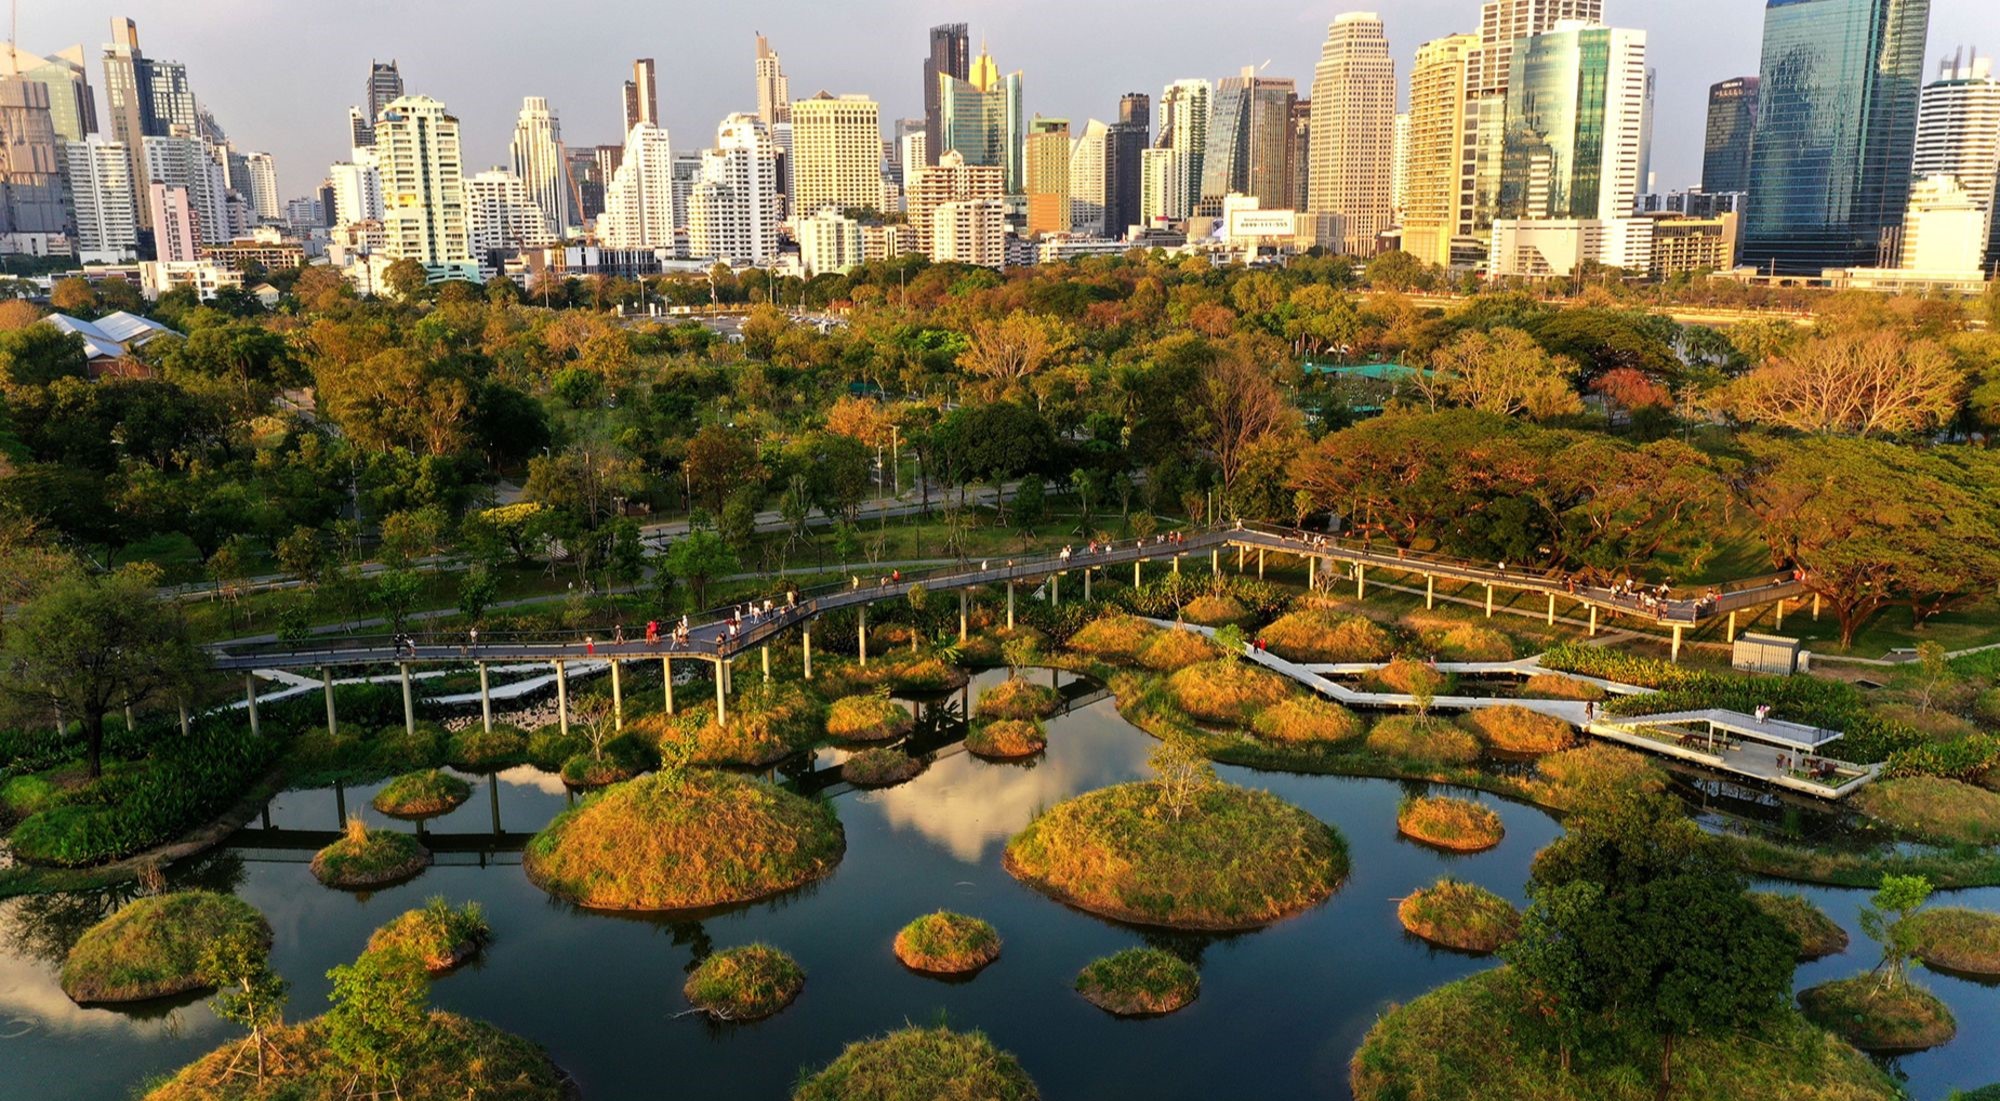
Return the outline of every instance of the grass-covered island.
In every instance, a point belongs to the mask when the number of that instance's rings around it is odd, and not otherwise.
[[[1011,873],[1064,902],[1107,917],[1148,925],[1218,931],[1256,928],[1315,905],[1331,895],[1348,873],[1348,856],[1343,839],[1333,828],[1266,792],[1220,784],[1187,740],[1172,736],[1154,755],[1158,779],[1106,788],[1068,800],[1040,814],[1006,846],[1005,866]]]
[[[889,741],[907,734],[914,728],[915,717],[905,708],[884,694],[850,696],[837,700],[830,705],[824,727],[828,736],[838,741],[853,742],[872,742]]]
[[[310,865],[313,875],[327,886],[352,890],[363,890],[396,883],[416,875],[431,863],[431,854],[414,836],[394,831],[371,829],[358,817],[350,817],[347,822],[344,836],[316,853]]]
[[[492,937],[480,903],[472,901],[454,909],[443,897],[431,897],[423,908],[406,911],[375,931],[367,942],[369,952],[406,951],[414,955],[432,976],[447,973],[476,956]]]
[[[383,814],[405,818],[427,817],[442,814],[455,808],[471,796],[471,786],[464,780],[438,769],[432,769],[399,775],[376,793],[372,800],[373,807]]]
[[[65,993],[80,1004],[124,1003],[169,996],[209,987],[201,972],[201,957],[208,945],[228,935],[247,935],[267,945],[271,938],[270,926],[256,909],[234,896],[207,891],[186,891],[137,899],[89,928],[73,946],[61,971],[60,984]]]
[[[1956,1034],[1956,1022],[1948,1007],[1932,993],[1906,980],[1887,985],[1875,975],[1864,974],[1821,984],[1799,992],[1798,1001],[1806,1017],[1863,1050],[1888,1054],[1921,1051],[1946,1043]]]
[[[848,758],[841,766],[842,780],[859,787],[885,787],[905,782],[920,774],[924,768],[924,762],[897,748],[876,747],[859,751]]]
[[[967,751],[978,757],[993,760],[1015,760],[1033,756],[1047,748],[1047,735],[1044,727],[1039,721],[1025,720],[995,720],[977,725],[966,735],[965,744]]]
[[[1462,799],[1426,796],[1404,799],[1398,808],[1397,825],[1402,834],[1431,846],[1457,852],[1477,852],[1497,846],[1504,837],[1504,827],[1499,814],[1482,804]]]
[[[1750,897],[1759,908],[1772,917],[1798,938],[1800,944],[1799,959],[1804,962],[1844,952],[1850,943],[1848,933],[1817,907],[1800,895],[1786,893],[1752,892]]]
[[[1483,887],[1446,877],[1430,887],[1418,890],[1399,902],[1397,915],[1405,930],[1431,944],[1474,954],[1491,954],[1515,939],[1519,932],[1521,915],[1509,902]]]
[[[1404,1101],[1421,1097],[1463,1101],[1656,1101],[1661,1084],[1642,1069],[1658,1059],[1652,1037],[1605,1034],[1587,1050],[1571,1050],[1566,1071],[1558,1044],[1541,1042],[1549,1034],[1546,1022],[1530,1010],[1530,994],[1511,968],[1497,968],[1442,987],[1385,1014],[1370,1031],[1349,1065],[1355,1101]],[[1790,1011],[1776,1011],[1751,1030],[1690,1037],[1676,1045],[1673,1096],[1708,1101],[1895,1101],[1902,1093],[1866,1056]]]
[[[1158,1016],[1175,1012],[1194,1001],[1200,990],[1199,973],[1191,964],[1162,948],[1131,948],[1091,962],[1078,975],[1074,987],[1088,1002],[1118,1017]]]
[[[719,951],[707,956],[685,981],[682,992],[691,1004],[719,1021],[752,1021],[772,1016],[790,1004],[804,987],[805,973],[789,955],[769,945],[758,943]]]
[[[1915,954],[1929,968],[1949,973],[1987,979],[2000,978],[2000,914],[1963,908],[1947,907],[1922,911],[1910,919]]]
[[[994,719],[1035,720],[1045,718],[1055,713],[1061,705],[1061,694],[1051,686],[1032,683],[1016,675],[983,692],[976,704],[979,717]]]
[[[984,920],[949,911],[940,911],[914,919],[899,931],[894,941],[894,951],[900,961],[913,970],[939,975],[966,975],[979,971],[999,957],[1002,942],[994,927]]]
[[[1040,1093],[1015,1056],[996,1048],[982,1032],[956,1032],[944,1027],[908,1027],[876,1038],[851,1044],[831,1064],[803,1081],[792,1094],[795,1101],[1038,1101]]]
[[[619,910],[681,910],[746,902],[797,887],[827,874],[844,853],[845,839],[838,819],[829,806],[738,775],[700,770],[666,770],[613,787],[558,816],[528,843],[523,863],[530,880],[555,896],[586,907]]]

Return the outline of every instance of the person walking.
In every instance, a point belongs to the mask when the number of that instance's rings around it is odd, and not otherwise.
[[[594,636],[586,635],[584,640],[585,644],[586,656],[594,656],[595,652]]]

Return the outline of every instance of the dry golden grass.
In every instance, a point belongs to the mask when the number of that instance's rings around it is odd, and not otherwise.
[[[915,726],[914,716],[905,708],[887,696],[857,695],[836,700],[828,709],[825,728],[827,734],[837,740],[849,742],[889,741],[907,735]]]
[[[837,817],[826,804],[729,773],[696,770],[651,775],[614,787],[561,814],[531,840],[523,855],[529,879],[550,893],[586,907],[625,910],[681,910],[740,903],[772,895],[820,878],[832,870],[844,851],[844,836]]]
[[[978,725],[968,733],[965,742],[967,750],[976,756],[996,760],[1013,760],[1032,756],[1043,751],[1047,744],[1047,735],[1040,722],[1021,720],[995,720]]]
[[[1538,801],[1560,810],[1603,805],[1643,792],[1657,792],[1665,787],[1666,777],[1659,768],[1639,753],[1599,741],[1588,741],[1575,748],[1543,758],[1535,766],[1541,780],[1534,786]]]
[[[1113,612],[1087,624],[1072,636],[1067,644],[1070,649],[1110,662],[1129,665],[1138,662],[1141,654],[1159,633],[1159,629],[1135,616]]]
[[[1161,631],[1151,638],[1139,655],[1139,662],[1147,668],[1158,671],[1169,672],[1221,657],[1221,651],[1197,632],[1176,629]]]
[[[683,992],[690,1004],[719,1020],[746,1021],[768,1018],[789,1005],[803,988],[805,973],[789,955],[771,946],[759,943],[719,951],[705,957],[684,983]]]
[[[1342,743],[1356,739],[1365,731],[1365,725],[1359,716],[1339,705],[1315,696],[1294,696],[1262,710],[1252,719],[1251,728],[1256,735],[1268,741],[1294,745],[1322,745]]]
[[[1415,695],[1423,691],[1433,696],[1448,692],[1456,681],[1451,674],[1439,670],[1427,662],[1411,658],[1398,658],[1364,675],[1361,681],[1363,687],[1371,691]]]
[[[1258,633],[1268,650],[1290,661],[1308,663],[1340,663],[1385,661],[1395,652],[1395,641],[1388,631],[1367,618],[1319,609],[1299,609],[1284,615]]]
[[[1398,906],[1398,917],[1406,930],[1428,942],[1459,951],[1477,954],[1492,954],[1518,936],[1522,914],[1510,903],[1487,889],[1447,877],[1402,899]]]
[[[1470,624],[1457,624],[1446,630],[1438,641],[1438,654],[1444,660],[1464,662],[1487,662],[1510,661],[1518,656],[1517,647],[1512,637],[1501,631],[1485,626]]]
[[[349,817],[343,837],[317,852],[310,863],[310,871],[323,884],[341,889],[360,890],[387,885],[414,876],[430,864],[432,856],[412,835],[391,831],[369,829],[360,817]]]
[[[1431,764],[1468,764],[1478,759],[1482,750],[1476,737],[1447,721],[1434,716],[1397,715],[1378,720],[1367,736],[1366,746],[1376,753],[1401,760]]]
[[[1942,907],[1922,910],[1912,918],[1918,958],[1931,968],[1952,973],[1987,978],[2000,977],[2000,914],[1957,907]]]
[[[925,1028],[912,1026],[875,1038],[849,1045],[837,1059],[796,1087],[791,1101],[1039,1101],[1040,1093],[1014,1056],[996,1048],[982,1032],[959,1033],[943,1027]]]
[[[1608,694],[1598,685],[1558,673],[1537,673],[1526,679],[1521,687],[1521,696],[1530,698],[1581,701],[1603,701]]]
[[[842,780],[859,787],[885,787],[904,782],[920,774],[924,768],[923,762],[896,748],[869,748],[853,754],[841,766]]]
[[[369,952],[404,950],[411,952],[432,975],[447,973],[476,955],[492,936],[479,903],[472,901],[455,910],[441,897],[432,897],[422,909],[409,910],[374,931],[366,945]]]
[[[471,787],[465,780],[436,769],[400,775],[376,793],[371,802],[380,813],[398,817],[424,817],[442,814],[455,808],[471,796]]]
[[[1046,685],[1036,684],[1017,676],[1009,679],[983,692],[976,705],[977,714],[982,717],[1001,719],[1032,720],[1044,718],[1055,713],[1061,707],[1061,697],[1056,689]]]
[[[682,709],[674,715],[652,714],[626,724],[630,732],[658,744],[677,743],[688,746],[690,763],[710,766],[764,768],[813,745],[823,726],[820,704],[799,685],[781,682],[744,689],[729,701],[727,726],[716,724],[713,704],[706,702]]]
[[[1460,720],[1493,750],[1514,755],[1545,755],[1569,748],[1575,742],[1575,729],[1563,720],[1514,705],[1501,705],[1471,710]]]
[[[1174,702],[1188,715],[1202,722],[1240,726],[1248,725],[1257,713],[1292,696],[1295,692],[1285,678],[1244,660],[1227,658],[1187,667],[1172,674],[1167,680],[1167,690]]]
[[[980,970],[998,958],[1003,943],[992,925],[980,919],[949,911],[939,911],[915,919],[900,930],[894,940],[894,951],[900,961],[913,970],[935,974],[966,974]]]
[[[1131,948],[1092,962],[1078,974],[1074,987],[1086,1000],[1117,1017],[1159,1016],[1177,1011],[1194,1001],[1200,991],[1199,973],[1190,963],[1159,947]]]
[[[1858,810],[1917,840],[1945,844],[1989,845],[2000,841],[2000,794],[1955,780],[1921,776],[1883,780],[1864,787],[1848,800]]]
[[[1228,595],[1205,594],[1195,598],[1182,608],[1182,618],[1189,622],[1204,626],[1217,627],[1233,624],[1243,625],[1251,618],[1250,610],[1240,601]]]
[[[1498,845],[1504,836],[1504,826],[1498,814],[1481,804],[1466,800],[1442,797],[1418,797],[1403,800],[1398,809],[1397,822],[1399,831],[1407,836],[1433,846],[1458,852],[1482,851]]]
[[[122,1003],[158,998],[206,988],[199,972],[202,954],[209,944],[232,934],[249,933],[269,944],[271,928],[258,911],[237,897],[208,891],[185,891],[136,899],[87,929],[71,949],[61,971],[60,986],[78,1004]]]

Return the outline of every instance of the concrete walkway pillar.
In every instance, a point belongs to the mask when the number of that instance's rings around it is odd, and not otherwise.
[[[715,696],[718,726],[725,725],[727,721],[726,702],[726,682],[727,672],[723,661],[719,657],[716,661],[715,676]]]
[[[1494,602],[1494,586],[1487,583],[1486,588],[1485,613],[1486,617],[1490,618],[1493,614]]]
[[[1246,572],[1246,549],[1242,544],[1238,544],[1236,548],[1238,552],[1238,572],[1240,576]]]
[[[671,715],[675,713],[673,675],[670,657],[662,656],[662,665],[664,701],[664,709],[666,714]]]
[[[246,673],[244,677],[244,684],[246,696],[246,704],[251,730],[253,737],[261,736],[261,725],[256,693],[255,678],[253,673]]]
[[[1180,572],[1180,554],[1177,552],[1172,558],[1171,564],[1173,573],[1177,576]]]
[[[1087,604],[1091,599],[1091,589],[1092,585],[1091,576],[1091,568],[1086,566],[1084,573],[1084,599]]]
[[[1598,630],[1598,607],[1594,604],[1589,606],[1589,616],[1588,635],[1593,638]]]
[[[1139,588],[1141,584],[1141,560],[1135,559],[1133,563],[1133,578],[1132,585],[1135,590]]]
[[[1813,593],[1812,617],[1815,622],[1819,619],[1821,609],[1822,595],[1818,593]]]
[[[1554,593],[1550,593],[1548,599],[1546,625],[1553,626],[1555,618],[1556,608],[1556,597]]]
[[[190,717],[185,700],[177,701],[179,720],[179,726],[182,737],[186,738],[190,733]]]
[[[1435,575],[1430,574],[1426,574],[1426,592],[1425,597],[1427,610],[1434,609],[1435,593]]]
[[[1365,564],[1357,562],[1355,566],[1356,594],[1358,599],[1365,599]]]
[[[1007,584],[1007,601],[1006,624],[1008,629],[1012,630],[1015,626],[1015,586],[1013,581],[1009,580]]]
[[[1211,559],[1212,575],[1220,577],[1219,554],[1219,548],[1211,548]]]
[[[399,667],[406,730],[406,734],[414,736],[414,714],[413,695],[409,667],[407,663],[401,663]]]
[[[969,630],[969,594],[967,590],[961,588],[958,595],[959,612],[958,621],[958,640],[962,644],[967,641]]]
[[[559,660],[552,663],[554,670],[558,707],[559,729],[562,736],[567,737],[569,733],[569,715],[567,705],[566,677],[564,663]]]
[[[1317,558],[1309,555],[1306,560],[1308,568],[1308,591],[1316,590]]]
[[[1732,611],[1727,615],[1726,634],[1726,641],[1733,644],[1736,638],[1738,618],[1736,612]]]
[[[802,657],[804,677],[808,681],[812,679],[812,639],[810,622],[804,626],[802,634]]]
[[[337,735],[337,717],[333,681],[329,665],[321,667],[326,719],[326,725],[329,736]]]
[[[1257,560],[1258,568],[1258,575],[1260,580],[1265,579],[1266,556],[1264,548],[1260,547]]]
[[[767,683],[771,679],[770,650],[768,642],[760,648],[762,672],[763,678]]]
[[[866,604],[857,606],[858,616],[858,626],[857,631],[859,662],[861,666],[866,667],[868,654],[867,641]]]
[[[1060,581],[1060,574],[1052,574],[1049,579],[1051,599],[1051,607],[1059,607],[1060,603],[1060,593],[1059,589]]]
[[[611,681],[614,709],[614,729],[622,731],[623,725],[622,702],[622,688],[620,663],[615,659],[610,662]]]
[[[1785,609],[1785,599],[1780,597],[1776,603],[1776,610],[1775,629],[1782,630],[1782,626]]]
[[[478,667],[480,682],[480,690],[482,721],[482,729],[487,733],[491,733],[492,727],[492,709],[491,705],[489,671],[486,662],[479,662]]]
[[[1677,623],[1672,628],[1671,658],[1673,662],[1678,663],[1682,645],[1683,627]]]

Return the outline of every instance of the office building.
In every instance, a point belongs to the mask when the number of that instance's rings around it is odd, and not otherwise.
[[[999,166],[970,165],[957,152],[947,152],[934,164],[916,172],[906,187],[906,204],[909,223],[913,230],[916,246],[928,252],[933,247],[932,218],[937,208],[948,203],[990,200],[1000,201],[1005,195],[1003,171]]]
[[[1005,266],[1006,224],[1006,204],[999,199],[955,201],[942,204],[935,209],[931,223],[931,260],[936,263],[956,263],[998,270]]]
[[[1827,269],[1875,264],[1902,217],[1908,200],[1929,10],[1929,0],[1769,0],[1765,11],[1757,125],[1751,155],[1750,209],[1744,225],[1743,262],[1768,271],[1816,275]]]
[[[759,119],[768,127],[791,121],[790,113],[791,105],[788,83],[778,56],[770,47],[768,40],[759,31],[756,35],[755,77]]]
[[[496,253],[548,245],[556,239],[544,211],[534,202],[521,177],[506,169],[497,166],[465,178],[466,220],[472,254],[485,269],[497,271]]]
[[[1160,129],[1156,143],[1158,148],[1173,150],[1179,154],[1183,170],[1188,175],[1182,188],[1190,204],[1200,196],[1211,109],[1212,87],[1208,81],[1200,79],[1182,79],[1166,86],[1160,101]]]
[[[801,264],[808,278],[824,274],[844,275],[865,261],[865,246],[863,229],[858,221],[831,208],[824,208],[811,215],[800,219],[796,222]]]
[[[1460,34],[1428,42],[1419,47],[1412,72],[1405,191],[1402,220],[1402,249],[1433,265],[1448,266],[1484,253],[1475,226],[1476,101],[1466,95],[1479,57],[1480,41],[1478,35]]]
[[[327,181],[331,191],[333,203],[331,214],[334,225],[383,220],[385,210],[380,171],[374,163],[341,162],[330,166]]]
[[[684,233],[688,226],[693,190],[700,183],[702,168],[702,154],[695,151],[676,151],[672,157],[672,180],[675,228]]]
[[[1669,211],[1648,216],[1653,225],[1649,275],[1657,281],[1681,275],[1730,271],[1735,267],[1740,218],[1736,213],[1727,212],[1709,216],[1693,216]]]
[[[1394,67],[1381,19],[1373,13],[1340,14],[1331,24],[1315,74],[1311,96],[1307,212],[1338,216],[1341,252],[1366,256],[1375,253],[1381,234],[1392,225],[1395,123],[1397,98]]]
[[[81,141],[98,131],[96,104],[81,46],[74,46],[46,59],[11,46],[0,45],[0,56],[11,58],[4,67],[4,72],[23,77],[47,89],[51,122],[58,139],[67,142]]]
[[[1189,215],[1188,183],[1183,154],[1178,150],[1170,148],[1152,148],[1144,151],[1141,157],[1141,188],[1139,225],[1150,228],[1158,220],[1181,221]]]
[[[1107,220],[1108,206],[1108,176],[1110,126],[1092,118],[1075,139],[1070,150],[1068,186],[1070,212],[1069,219],[1072,233],[1103,237],[1111,231]]]
[[[573,190],[558,117],[544,97],[526,97],[518,117],[510,148],[513,171],[527,189],[530,198],[543,212],[549,224],[561,236],[578,224],[573,209]]]
[[[123,147],[99,134],[78,142],[65,142],[63,148],[74,215],[79,263],[114,264],[136,259],[137,231],[136,200],[129,157]]]
[[[1263,77],[1247,66],[1238,77],[1223,78],[1213,96],[1213,105],[1206,139],[1199,201],[1204,213],[1219,214],[1222,198],[1234,193],[1255,197],[1272,209],[1289,202],[1293,192],[1294,104],[1297,100],[1295,83],[1291,79]]]
[[[967,24],[956,23],[931,27],[929,34],[929,52],[923,67],[925,118],[925,159],[918,163],[928,166],[936,164],[938,155],[946,148],[943,130],[943,89],[947,86],[944,78],[963,80],[969,77],[971,60]],[[906,176],[916,165],[906,161]]]
[[[227,204],[227,190],[225,170],[211,155],[209,146],[197,137],[149,136],[142,140],[145,181],[185,189],[203,240],[220,244],[233,238]],[[153,207],[149,202],[144,225],[150,226]]]
[[[150,85],[148,93],[157,134],[197,136],[212,144],[221,144],[223,139],[213,128],[213,121],[201,108],[193,93],[186,66],[179,62],[151,60],[148,66]]]
[[[603,210],[595,222],[599,244],[611,249],[676,249],[679,224],[675,196],[675,157],[668,132],[647,122],[632,127],[604,190]]]
[[[1962,274],[1982,271],[1990,225],[1990,201],[1967,190],[1959,176],[1937,175],[1914,182],[1904,217],[1899,268],[1911,272]]]
[[[791,199],[790,208],[794,216],[807,216],[829,206],[839,210],[880,210],[883,205],[883,146],[879,105],[865,95],[832,95],[824,91],[791,105],[791,148],[787,163]]]
[[[624,130],[628,133],[633,127],[643,124],[660,126],[655,61],[651,58],[640,58],[633,62],[633,78],[624,83]]]
[[[243,154],[244,178],[247,189],[245,195],[256,218],[262,221],[282,221],[283,211],[274,159],[270,153],[255,151]]]
[[[1029,123],[1025,159],[1025,190],[1027,201],[1026,232],[1030,235],[1066,233],[1072,229],[1069,184],[1071,149],[1070,125],[1067,119],[1037,117]]]
[[[780,193],[778,183],[778,153],[767,126],[755,115],[738,113],[726,117],[718,128],[716,146],[702,153],[700,179],[689,198],[689,257],[755,266],[767,264],[777,256],[780,215]]]
[[[150,60],[144,57],[135,23],[126,17],[111,20],[112,41],[104,47],[102,62],[105,80],[105,102],[107,131],[112,140],[125,150],[128,156],[141,229],[150,225],[150,207],[144,200],[143,189],[147,179],[143,140],[147,135],[163,133],[156,124],[152,110]]]
[[[604,192],[623,150],[622,144],[617,146],[587,146],[579,148],[566,148],[569,175],[574,191],[574,203],[579,223],[587,226],[593,223],[604,209]],[[605,168],[604,152],[608,147],[611,151],[609,171]]]
[[[66,166],[50,108],[49,87],[19,74],[0,77],[0,252],[22,252],[42,256],[69,248],[70,213],[63,182]]]
[[[1491,226],[1497,208],[1507,116],[1507,103],[1514,50],[1520,41],[1550,32],[1563,22],[1601,23],[1604,0],[1487,0],[1482,6],[1479,48],[1473,59],[1468,94],[1472,102],[1468,108],[1476,143],[1472,168],[1475,178],[1474,227],[1481,232]]]
[[[990,54],[982,49],[965,79],[940,75],[939,84],[941,152],[958,152],[967,164],[1001,167],[1008,194],[1020,194],[1023,187],[1021,157],[1026,135],[1026,119],[1022,114],[1022,75],[1019,71],[1003,76]]]
[[[1399,226],[1407,197],[1410,131],[1410,115],[1406,112],[1397,114],[1394,121],[1391,160],[1391,201],[1392,219]]]
[[[1708,193],[1745,192],[1750,190],[1750,156],[1758,109],[1759,78],[1753,76],[1732,78],[1713,85],[1709,91],[1701,190]]]
[[[1919,181],[1942,175],[1957,179],[1964,191],[1985,208],[1991,223],[1985,236],[1987,264],[2000,260],[2000,217],[1996,217],[1996,189],[2000,189],[2000,79],[1994,78],[1991,59],[1959,53],[1941,63],[1938,79],[1925,87],[1921,97],[1912,174]]]
[[[1148,147],[1149,127],[1144,121],[1114,123],[1106,128],[1103,195],[1104,208],[1103,221],[1106,236],[1121,238],[1142,221],[1142,158]]]
[[[371,147],[375,144],[374,131],[375,121],[388,104],[404,95],[404,86],[397,63],[394,59],[388,62],[371,61],[370,71],[364,90],[363,107],[352,113],[352,145],[357,148]]]
[[[414,259],[423,265],[431,282],[452,279],[478,280],[479,270],[471,255],[458,122],[442,102],[424,95],[400,97],[386,106],[375,122],[376,152],[385,206],[381,255],[389,259]]]
[[[1120,125],[1137,126],[1145,132],[1146,144],[1150,145],[1152,140],[1151,129],[1152,122],[1151,99],[1148,94],[1133,92],[1121,95],[1118,121]]]

